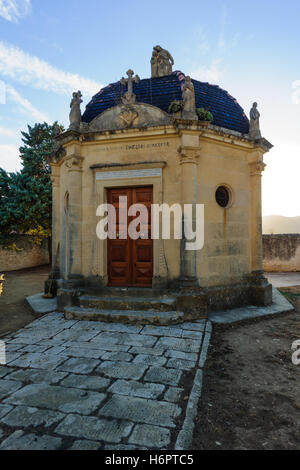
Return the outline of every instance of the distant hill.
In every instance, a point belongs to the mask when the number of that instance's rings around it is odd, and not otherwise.
[[[276,215],[272,216],[267,216],[263,217],[263,234],[283,234],[296,233],[300,233],[300,216],[294,217],[288,217]]]

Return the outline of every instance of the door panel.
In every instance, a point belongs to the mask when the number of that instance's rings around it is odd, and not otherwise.
[[[151,240],[151,206],[153,199],[153,191],[152,187],[139,187],[135,188],[125,188],[109,189],[107,199],[110,204],[114,205],[117,213],[116,222],[116,232],[119,237],[115,240],[108,240],[108,267],[109,285],[116,286],[122,286],[151,287],[153,274],[153,240]],[[137,232],[141,232],[141,236],[136,240],[130,239],[126,230],[126,226],[121,226],[119,218],[119,196],[127,196],[127,215],[128,209],[132,204],[142,204],[146,206],[148,213],[148,219],[142,218],[141,223],[137,228]],[[132,220],[139,216],[139,211],[136,216],[127,216],[127,229]],[[126,239],[120,239],[123,233],[127,235]]]

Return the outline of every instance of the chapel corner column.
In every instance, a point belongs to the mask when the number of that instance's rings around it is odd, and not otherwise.
[[[252,287],[252,302],[258,305],[266,306],[272,304],[272,286],[268,282],[264,275],[263,266],[263,252],[262,229],[262,173],[267,165],[263,161],[264,151],[257,151],[252,154],[249,160],[250,188],[251,197],[250,198],[250,235],[251,239],[250,252],[250,263]]]
[[[181,202],[183,214],[182,224],[183,232],[183,237],[181,242],[180,255],[180,285],[185,286],[198,286],[196,267],[196,250],[186,250],[186,246],[187,240],[185,239],[184,226],[185,221],[192,224],[193,229],[195,226],[195,220],[197,197],[197,167],[200,150],[198,146],[183,145],[178,149],[179,157],[179,162],[181,170]],[[192,220],[187,220],[187,214],[184,213],[184,204],[193,204],[193,213]]]
[[[82,278],[82,176],[83,168],[82,170],[83,157],[77,152],[69,156],[66,162],[66,166],[68,171],[69,212],[69,243],[70,241],[69,250],[69,263],[68,261],[69,271],[68,276],[70,280]]]
[[[52,253],[51,268],[52,274],[56,278],[59,274],[59,267],[58,256],[60,241],[60,165],[52,163],[51,166],[51,175],[50,177],[52,185]]]

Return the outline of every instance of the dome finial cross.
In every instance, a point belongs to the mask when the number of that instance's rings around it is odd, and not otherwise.
[[[125,85],[128,84],[128,88],[127,92],[123,95],[122,99],[123,103],[129,104],[130,103],[134,103],[136,98],[134,94],[133,93],[133,82],[138,83],[139,83],[140,79],[138,75],[134,76],[134,71],[130,69],[126,72],[128,77],[126,80],[123,76],[120,82],[123,86],[127,86]]]

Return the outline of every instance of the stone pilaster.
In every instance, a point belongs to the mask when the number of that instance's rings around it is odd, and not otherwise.
[[[251,272],[262,272],[263,266],[262,237],[262,202],[261,183],[262,173],[264,170],[266,165],[264,163],[262,154],[258,153],[257,154],[254,161],[249,162],[250,176],[251,207]]]
[[[78,155],[72,155],[66,162],[66,166],[68,169],[68,180],[69,202],[69,238],[70,242],[69,253],[69,276],[68,274],[69,279],[74,279],[82,277],[82,162],[83,158]]]
[[[51,167],[52,196],[52,259],[51,263],[52,273],[56,278],[59,273],[59,266],[58,257],[60,238],[60,167],[56,164],[52,164]]]
[[[181,170],[181,202],[183,214],[182,227],[183,225],[183,237],[181,243],[180,266],[181,270],[180,277],[180,283],[183,285],[190,286],[197,285],[196,262],[196,251],[190,251],[186,250],[186,241],[184,234],[184,227],[185,219],[189,224],[191,222],[184,213],[184,204],[192,204],[195,206],[197,202],[197,160],[199,156],[199,148],[197,147],[183,146],[179,148],[179,162]],[[193,212],[192,221],[192,226],[195,227],[195,219],[196,207]]]

